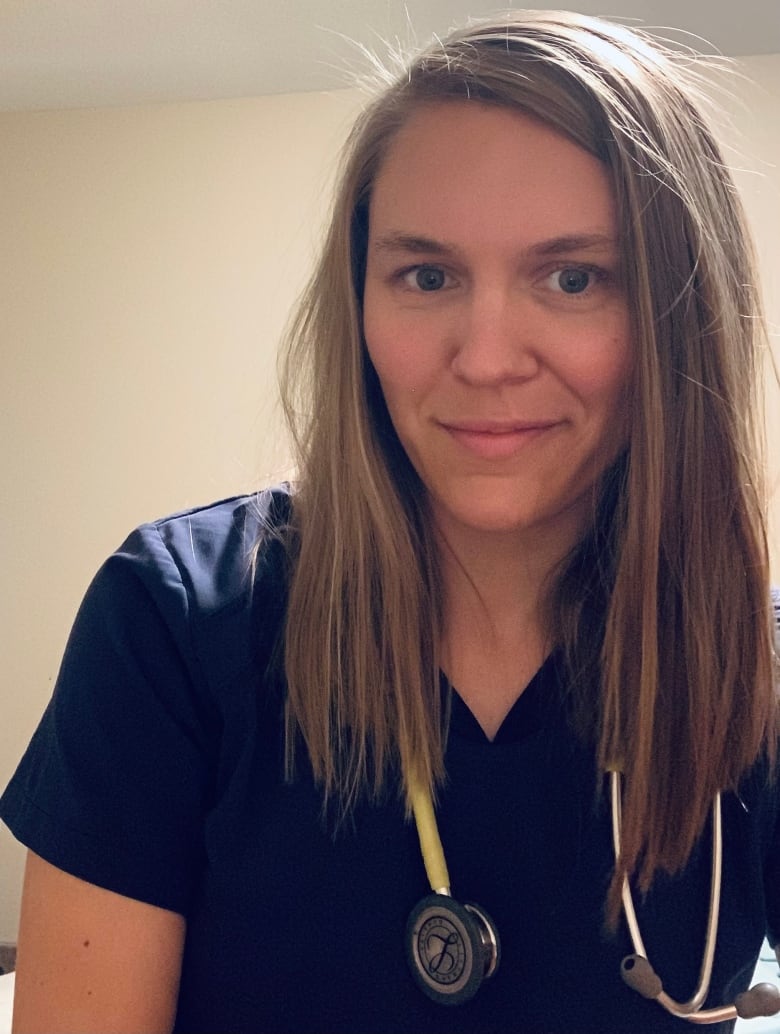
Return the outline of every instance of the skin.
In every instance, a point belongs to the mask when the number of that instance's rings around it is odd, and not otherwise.
[[[26,865],[19,936],[12,1031],[16,1034],[75,1032],[82,1034],[156,1034],[173,1030],[186,922],[180,915],[118,895],[62,872],[31,852]]]
[[[559,135],[518,114],[473,103],[449,103],[419,110],[395,140],[373,190],[364,303],[365,336],[397,433],[427,487],[441,543],[446,599],[444,650],[446,671],[490,736],[543,658],[546,646],[539,616],[542,583],[552,567],[577,540],[586,526],[594,481],[625,443],[625,397],[630,371],[626,300],[620,285],[616,213],[606,174],[597,161]],[[19,940],[13,1030],[17,1032],[161,1032],[173,1029],[185,932],[184,917],[91,885],[30,854],[26,870]]]
[[[467,101],[433,103],[418,110],[397,135],[375,181],[371,199],[364,304],[364,336],[397,434],[428,491],[443,556],[446,599],[443,651],[448,674],[490,736],[543,659],[546,649],[541,603],[545,578],[587,529],[595,482],[626,443],[626,401],[631,369],[627,300],[621,283],[618,218],[607,171],[595,158],[546,125],[515,111]]]

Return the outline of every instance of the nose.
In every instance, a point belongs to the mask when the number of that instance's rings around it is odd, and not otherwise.
[[[490,385],[509,381],[530,379],[538,372],[539,364],[538,348],[542,331],[530,300],[521,293],[494,286],[486,286],[472,292],[452,335],[453,346],[451,364],[453,372],[463,380],[476,385]]]

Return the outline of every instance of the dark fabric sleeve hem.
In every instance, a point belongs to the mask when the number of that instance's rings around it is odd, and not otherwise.
[[[170,862],[151,862],[148,855],[135,857],[117,850],[115,845],[108,842],[101,848],[94,839],[75,829],[62,827],[53,816],[42,809],[13,784],[6,791],[0,803],[0,816],[16,839],[50,864],[75,877],[123,896],[186,916],[191,891],[185,878],[172,872]]]

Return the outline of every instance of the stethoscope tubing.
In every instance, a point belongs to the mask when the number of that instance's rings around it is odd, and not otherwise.
[[[449,875],[431,796],[427,788],[412,779],[409,790],[422,856],[432,895],[422,900],[411,913],[407,928],[407,955],[414,978],[425,994],[442,1004],[458,1004],[473,997],[482,982],[495,972],[500,956],[500,942],[495,924],[483,909],[473,903],[461,905],[452,898]],[[734,1004],[703,1009],[710,988],[718,930],[722,882],[723,844],[721,798],[718,792],[713,801],[710,900],[704,948],[697,987],[689,1000],[680,1003],[665,992],[661,981],[649,962],[640,929],[628,878],[624,876],[621,888],[621,900],[634,954],[624,957],[620,974],[629,987],[646,998],[655,1001],[674,1017],[701,1025],[780,1013],[780,992],[774,985],[762,983],[739,995]],[[435,924],[438,940],[446,927],[446,942],[459,943],[458,983],[440,979],[422,958],[421,939],[430,923]],[[615,863],[620,865],[622,779],[620,771],[610,773],[611,814]]]
[[[423,860],[428,880],[433,893],[451,897],[450,879],[431,796],[416,779],[412,779],[410,787],[411,803]]]
[[[712,850],[709,910],[704,950],[701,964],[698,984],[694,993],[686,1002],[678,1002],[661,989],[653,998],[675,1017],[695,1023],[708,1024],[735,1019],[738,1015],[735,1005],[726,1005],[700,1013],[702,1006],[709,992],[718,930],[722,876],[722,856],[723,846],[721,804],[720,794],[716,793],[712,808]],[[621,896],[624,914],[635,954],[647,961],[647,952],[641,935],[628,878],[623,877]],[[616,862],[620,859],[622,822],[621,801],[621,774],[614,769],[610,774],[610,788],[614,855]]]

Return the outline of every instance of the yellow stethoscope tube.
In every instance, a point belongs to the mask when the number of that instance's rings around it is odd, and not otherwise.
[[[774,1015],[780,1012],[780,990],[773,985],[762,983],[737,996],[734,1004],[706,1010],[702,1008],[710,987],[718,928],[722,879],[722,860],[723,842],[720,794],[716,794],[712,810],[712,856],[709,910],[705,942],[698,984],[692,997],[687,1002],[678,1002],[664,991],[661,981],[650,965],[639,927],[628,879],[624,879],[622,889],[622,903],[634,954],[626,957],[621,964],[621,975],[628,986],[644,996],[654,1000],[673,1016],[698,1024],[711,1024],[735,1019]],[[410,786],[411,803],[427,877],[434,895],[451,896],[450,879],[430,793],[415,780]],[[614,855],[617,863],[621,849],[621,775],[613,770],[610,774],[610,789]],[[426,993],[432,994],[424,979],[421,984]],[[473,911],[485,918],[474,906],[467,906]],[[434,992],[431,996],[445,1001]],[[492,932],[492,921],[488,919]]]
[[[410,788],[411,803],[423,860],[427,877],[433,893],[450,895],[450,879],[430,793],[422,788],[418,781],[412,780]]]

